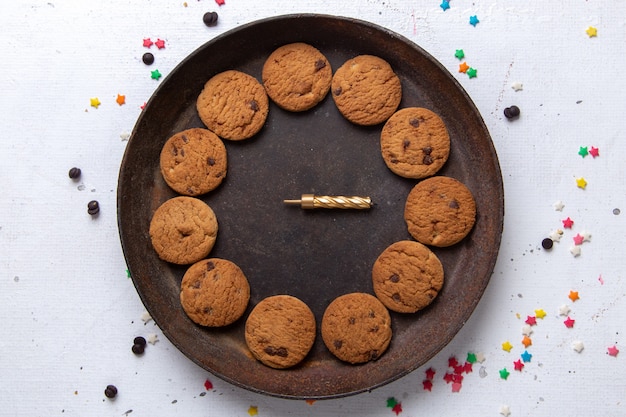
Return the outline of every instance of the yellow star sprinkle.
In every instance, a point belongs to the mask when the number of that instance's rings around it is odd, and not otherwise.
[[[125,95],[122,95],[118,94],[116,100],[116,101],[120,106],[125,104]]]
[[[543,319],[545,317],[547,313],[542,309],[537,309],[536,308],[535,313],[536,318]]]
[[[97,109],[101,103],[100,100],[96,97],[90,99],[90,105],[95,108]]]
[[[251,416],[259,415],[258,414],[258,407],[256,406],[250,406],[248,410],[248,414]]]
[[[526,336],[524,336],[522,340],[522,344],[527,348],[531,345],[532,345],[532,341],[530,337]]]
[[[508,352],[510,352],[513,347],[513,346],[509,341],[505,341],[507,342],[502,343],[502,349]]]
[[[578,188],[585,189],[587,184],[587,181],[582,177],[580,177],[576,179],[576,183]]]
[[[597,28],[590,26],[586,29],[586,31],[587,35],[591,38],[592,37],[596,37],[597,35]]]

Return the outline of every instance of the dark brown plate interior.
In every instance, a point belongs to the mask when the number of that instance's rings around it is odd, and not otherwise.
[[[334,398],[366,391],[394,380],[424,364],[452,339],[473,312],[492,274],[500,243],[504,211],[502,178],[496,153],[480,114],[459,84],[437,61],[415,44],[388,30],[362,21],[323,15],[287,15],[245,24],[206,43],[184,60],[159,86],[136,124],[121,165],[118,189],[119,232],[131,277],[144,304],[167,338],[194,362],[231,383],[258,392],[289,398]],[[448,127],[452,143],[451,156],[440,174],[454,177],[466,184],[476,197],[478,218],[472,233],[457,246],[434,250],[445,266],[445,286],[433,304],[424,311],[408,315],[392,314],[393,339],[389,349],[379,360],[358,366],[343,364],[327,351],[319,335],[311,352],[302,365],[290,370],[271,370],[250,357],[243,337],[245,317],[225,329],[207,329],[190,322],[179,304],[179,284],[186,269],[160,261],[151,247],[148,231],[152,213],[164,201],[176,195],[165,184],[159,172],[159,152],[169,136],[188,127],[203,127],[195,111],[195,101],[205,82],[215,74],[228,69],[238,69],[259,78],[264,60],[278,46],[296,41],[310,43],[325,53],[335,71],[345,60],[360,54],[374,54],[388,61],[402,80],[403,92],[401,107],[420,106],[438,112]],[[268,121],[257,137],[238,143],[226,142],[229,164],[226,181],[216,190],[201,198],[215,210],[220,226],[217,243],[210,256],[229,259],[239,264],[251,283],[250,309],[263,298],[275,294],[292,294],[307,303],[315,313],[319,327],[324,308],[337,296],[356,291],[372,293],[371,268],[378,254],[394,241],[410,238],[403,220],[404,201],[415,181],[397,177],[384,166],[379,149],[380,126],[364,128],[350,124],[340,115],[329,94],[320,105],[302,114],[288,113],[271,104]],[[307,211],[283,205],[282,199],[300,198],[301,193],[369,195],[376,205],[369,211]]]

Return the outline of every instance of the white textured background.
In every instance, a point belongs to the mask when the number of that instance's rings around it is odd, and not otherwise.
[[[220,8],[213,0],[182,0],[26,1],[5,2],[0,13],[0,185],[0,416],[171,416],[248,416],[250,406],[257,406],[258,416],[395,416],[385,403],[389,396],[402,403],[401,416],[498,416],[505,404],[513,416],[624,416],[626,393],[626,283],[623,278],[626,205],[624,119],[626,112],[626,3],[622,0],[450,0],[450,10],[442,11],[437,0],[270,1],[228,0]],[[142,322],[144,309],[127,274],[115,224],[117,174],[126,143],[121,136],[131,131],[143,104],[161,81],[151,80],[149,71],[157,67],[165,77],[185,56],[216,35],[259,18],[298,12],[312,12],[361,18],[394,30],[423,47],[455,75],[479,108],[490,131],[500,159],[505,187],[506,216],[501,250],[492,280],[476,311],[457,337],[424,367],[395,382],[366,394],[311,404],[262,396],[231,386],[194,365],[172,346],[152,322]],[[463,360],[468,352],[484,353],[486,360],[465,377],[461,391],[455,394],[442,378],[450,355]],[[538,308],[548,313],[533,329],[532,359],[520,373],[512,369],[521,351],[523,321]],[[550,253],[540,250],[540,241],[569,215],[576,223]],[[141,62],[143,37],[166,40],[165,50],[151,49],[159,64],[148,68]],[[133,337],[155,333],[160,339],[140,359],[129,352]],[[593,234],[578,257],[571,256],[572,236],[583,229]],[[464,49],[468,64],[479,70],[477,79],[459,73],[455,49]],[[568,303],[576,326],[566,329],[557,309]],[[523,110],[519,121],[504,120],[502,110],[513,103]],[[437,370],[432,393],[421,388],[427,367]],[[205,27],[201,15],[213,9],[219,13],[218,27]],[[93,220],[86,212],[86,203],[94,198],[101,203],[101,215]],[[583,158],[577,153],[580,146],[599,147],[600,156]],[[103,396],[106,384],[116,384],[120,395],[112,402]],[[75,165],[84,171],[79,183],[69,179],[66,172]],[[615,357],[607,355],[607,347],[615,345],[623,351]],[[573,304],[568,298],[569,290],[578,290],[581,298]],[[577,339],[586,347],[579,355],[570,346]],[[576,188],[577,176],[589,181],[586,190]],[[505,382],[497,372],[505,366],[512,374]],[[555,211],[552,204],[559,199],[566,205],[562,212]],[[120,107],[115,101],[118,93],[126,96],[126,104]],[[103,102],[97,110],[89,105],[92,96]],[[508,340],[515,346],[508,354],[500,344]],[[589,26],[597,27],[597,38],[584,33]],[[203,384],[208,377],[215,387],[206,393]],[[521,92],[511,89],[512,82],[524,83]],[[475,28],[469,24],[471,14],[481,21]]]

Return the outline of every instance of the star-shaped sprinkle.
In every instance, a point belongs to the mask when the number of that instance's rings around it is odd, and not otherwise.
[[[458,365],[454,367],[453,371],[455,375],[459,375],[463,373],[465,369],[464,366],[465,365]]]
[[[505,417],[509,417],[511,413],[508,405],[502,405],[499,409],[499,413],[503,416]]]
[[[471,68],[471,66],[466,72],[469,78],[473,78],[477,77],[477,70],[475,68]]]
[[[555,242],[560,242],[560,240],[563,234],[563,231],[559,229],[551,232],[550,232],[549,236],[552,241]]]
[[[116,100],[117,104],[120,105],[120,106],[125,104],[125,95],[122,95],[118,94]]]
[[[515,92],[523,90],[523,84],[520,82],[514,82],[511,85],[511,87]]]
[[[604,285],[604,280],[601,274],[600,274],[598,278],[598,282],[599,281],[601,285]]]
[[[398,415],[403,411],[401,403],[397,403],[392,409],[393,412],[397,415]]]
[[[396,401],[395,397],[388,397],[386,401],[386,406],[389,408],[393,408],[397,403],[397,399]]]
[[[151,78],[157,80],[160,78],[161,78],[162,74],[160,73],[158,69],[151,71]]]
[[[459,60],[464,58],[465,57],[464,50],[462,49],[457,49],[455,52],[454,56],[459,59]]]
[[[426,378],[430,380],[434,379],[434,377],[436,373],[436,371],[431,367],[432,368],[428,368],[425,372]]]
[[[462,383],[458,382],[453,382],[452,387],[452,392],[456,392],[454,393],[460,392],[460,391],[462,387]]]
[[[311,399],[306,399],[305,402],[309,405],[313,405],[316,401],[317,400]]]
[[[450,383],[453,382],[454,378],[454,374],[447,372],[446,372],[443,377],[443,378],[446,383]]]
[[[576,291],[570,290],[568,297],[569,298],[574,302],[580,299],[578,291]]]
[[[156,39],[158,40],[154,42],[155,46],[157,46],[158,49],[162,49],[165,48],[165,41],[159,38],[160,39]]]
[[[536,325],[536,317],[534,316],[527,316],[525,323],[531,326]]]
[[[530,337],[526,336],[524,336],[522,340],[522,344],[527,348],[532,345],[532,339]]]
[[[593,27],[594,26],[589,26],[586,30],[587,35],[591,38],[592,37],[596,37],[597,35],[597,28]]]
[[[583,242],[587,242],[590,241],[591,237],[591,233],[590,233],[585,230],[584,230],[579,234],[582,236],[583,240]]]
[[[585,189],[587,185],[587,181],[582,177],[578,177],[580,178],[576,178],[576,183],[578,188]]]
[[[153,345],[157,342],[159,341],[158,336],[157,334],[153,333],[152,333],[147,336],[147,342]]]
[[[90,98],[90,105],[95,108],[97,109],[101,103],[99,99],[96,97],[92,98]]]
[[[221,6],[225,4],[225,0],[215,0],[216,4],[219,6]]]
[[[514,361],[514,369],[521,372],[525,365],[524,364],[519,358],[517,361]]]
[[[466,358],[466,362],[472,364],[476,363],[477,361],[477,357],[475,353],[469,352],[468,353]]]
[[[453,356],[448,358],[448,367],[453,368],[458,365],[458,360]]]
[[[588,149],[587,147],[582,147],[582,145],[579,149],[578,154],[583,158],[589,154]]]
[[[607,353],[611,356],[615,357],[618,355],[619,351],[619,349],[615,346],[617,345],[614,345],[607,348]]]
[[[469,373],[473,372],[473,364],[469,362],[465,362],[465,364],[463,366],[463,370],[465,373]]]
[[[450,7],[449,1],[445,0],[443,0],[440,6],[444,12],[445,11],[448,10]]]
[[[432,391],[433,384],[431,380],[429,379],[427,379],[422,382],[423,386],[423,389],[428,391]]]
[[[258,407],[256,406],[250,406],[248,410],[248,414],[251,416],[255,416],[258,415]]]
[[[574,244],[576,245],[580,245],[583,243],[584,239],[584,237],[578,233],[573,238]]]
[[[564,316],[568,316],[571,310],[569,306],[565,304],[564,304],[559,307],[559,315]]]
[[[147,104],[145,101],[140,107],[141,110],[145,109],[145,108]]]
[[[502,349],[505,351],[510,352],[513,347],[513,346],[509,341],[505,341],[507,342],[502,343]]]
[[[522,360],[526,363],[531,361],[532,355],[526,350],[520,355]]]
[[[213,386],[212,382],[208,379],[206,379],[204,383],[205,390],[208,391],[212,389],[213,387]]]
[[[470,69],[469,65],[465,62],[464,62],[459,65],[459,72],[461,73],[465,73]]]
[[[478,363],[483,363],[486,359],[484,353],[480,352],[476,354],[476,359]]]
[[[510,374],[510,372],[505,368],[504,368],[500,370],[499,371],[500,378],[506,380]]]
[[[568,316],[564,323],[567,328],[571,328],[574,326],[575,322],[576,321]]]
[[[146,311],[141,315],[141,320],[145,323],[147,323],[152,320],[152,318],[150,314]]]
[[[533,332],[531,325],[530,325],[527,324],[522,327],[522,334],[526,336],[530,336]]]
[[[571,249],[569,250],[572,255],[572,256],[577,257],[581,255],[581,250],[580,246],[577,246],[575,245],[569,248]]]
[[[476,15],[472,15],[474,16],[470,16],[469,23],[474,27],[480,22]]]
[[[563,227],[567,229],[571,229],[574,223],[574,221],[569,217],[568,217],[564,220],[562,220],[563,226]]]
[[[147,48],[149,48],[154,44],[151,40],[150,38],[144,38],[143,41],[143,46]]]
[[[599,149],[593,146],[591,146],[591,148],[589,150],[589,154],[594,158],[595,158],[599,156]]]
[[[537,309],[536,308],[535,313],[536,318],[542,319],[548,314],[542,309]]]
[[[557,211],[562,211],[564,207],[564,203],[560,200],[559,200],[554,203],[553,204],[554,209]]]
[[[583,342],[577,340],[572,343],[572,349],[578,353],[582,352],[582,351],[584,348]]]

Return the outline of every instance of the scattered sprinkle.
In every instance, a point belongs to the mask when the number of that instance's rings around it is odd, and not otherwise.
[[[91,107],[93,107],[97,109],[100,105],[101,104],[100,100],[96,97],[92,98],[90,98],[90,103]]]
[[[588,152],[594,158],[598,157],[599,155],[599,149],[593,146],[592,145]]]
[[[428,368],[425,372],[426,378],[430,380],[433,380],[436,373],[436,371],[432,368]]]
[[[477,70],[475,68],[471,68],[471,66],[466,72],[467,74],[470,79],[473,78],[477,77]]]
[[[571,229],[574,223],[574,221],[569,217],[568,217],[564,220],[562,220],[563,226],[563,227],[567,229]]]
[[[143,41],[143,46],[149,48],[154,44],[151,40],[150,38],[144,38]]]
[[[504,368],[500,370],[499,371],[500,378],[505,380],[509,377],[510,373],[506,368]]]
[[[448,10],[450,7],[449,1],[445,0],[443,0],[440,6],[444,12],[445,11]]]
[[[572,343],[572,349],[578,353],[581,353],[584,348],[583,342],[577,340]]]
[[[464,58],[465,57],[464,50],[462,49],[457,49],[455,52],[454,56],[460,60]]]
[[[559,308],[559,315],[562,316],[568,316],[571,310],[569,306],[565,304],[564,304],[560,307]]]
[[[398,415],[403,411],[401,403],[397,403],[392,409],[393,412],[397,415]]]
[[[432,391],[433,384],[431,380],[430,379],[426,379],[422,382],[423,384],[423,389],[428,391]]]
[[[581,255],[581,250],[580,246],[572,246],[570,249],[570,253],[575,257],[577,257]]]
[[[535,325],[537,324],[535,316],[527,316],[525,323],[531,326]]]
[[[150,333],[147,338],[147,342],[153,345],[157,342],[159,341],[158,336],[158,335],[154,333]]]
[[[541,243],[542,248],[548,250],[550,250],[553,246],[554,242],[552,239],[548,238],[544,238]]]
[[[562,211],[564,207],[565,207],[563,202],[560,200],[559,200],[554,203],[553,204],[554,209],[557,211]]]
[[[213,385],[211,381],[208,379],[206,379],[204,383],[204,387],[206,391],[213,389]]]
[[[598,282],[599,281],[601,285],[604,285],[604,280],[601,274],[600,274],[598,278]]]
[[[573,319],[568,316],[564,323],[567,328],[573,328],[574,324],[575,324],[575,320]]]
[[[588,147],[582,147],[582,145],[579,149],[578,154],[583,158],[589,154],[588,149]]]
[[[141,315],[141,320],[145,323],[147,323],[152,320],[152,318],[150,314],[146,311]]]
[[[474,16],[470,16],[469,23],[474,27],[480,22],[476,15],[472,15]]]
[[[615,357],[618,355],[619,351],[619,349],[615,346],[617,345],[614,345],[607,348],[607,353],[611,356]]]
[[[574,244],[576,245],[580,245],[582,244],[584,240],[583,236],[578,233],[573,238]]]
[[[547,313],[542,309],[537,309],[536,308],[535,313],[536,318],[543,319],[545,317]]]
[[[471,352],[468,352],[466,359],[466,362],[470,364],[473,364],[477,362],[477,355]]]
[[[526,350],[520,355],[523,361],[524,362],[526,363],[531,361],[532,355]]]
[[[529,324],[522,326],[522,334],[526,336],[530,336],[533,332],[531,325],[527,325]]]
[[[116,100],[117,104],[121,106],[125,104],[125,99],[126,99],[125,95],[122,95],[118,94]]]
[[[576,291],[570,290],[568,297],[569,298],[574,302],[580,299],[578,291]]]
[[[593,27],[594,26],[589,26],[586,30],[587,35],[591,38],[592,37],[596,37],[597,35],[597,28]]]
[[[397,403],[397,399],[396,401],[395,397],[388,397],[386,401],[386,406],[389,408],[393,408]]]
[[[523,90],[523,84],[520,82],[515,82],[511,84],[511,87],[515,92]]]
[[[255,416],[258,415],[258,407],[256,406],[250,406],[248,410],[248,414],[251,416]]]
[[[317,400],[311,399],[306,399],[305,402],[309,405],[313,405],[316,401]]]
[[[146,65],[151,65],[154,63],[155,59],[153,54],[149,52],[147,52],[143,54],[142,58],[142,62]]]
[[[448,358],[448,367],[453,368],[457,366],[458,366],[458,360],[456,359],[457,358],[453,356]]]
[[[128,132],[122,132],[120,135],[120,139],[123,141],[128,141],[130,137],[130,133]]]
[[[486,359],[485,355],[481,352],[480,352],[476,354],[476,358],[478,362],[479,363],[483,363]]]
[[[587,185],[587,181],[582,177],[578,177],[580,178],[576,178],[576,183],[578,188],[585,189]]]
[[[591,238],[591,234],[585,230],[584,229],[581,233],[582,239],[583,237],[583,242],[589,242]]]
[[[550,239],[554,242],[559,242],[563,234],[563,231],[559,229],[552,231],[549,235]]]
[[[507,351],[505,352],[510,352],[513,347],[513,346],[509,341],[505,341],[507,342],[502,343],[502,350]]]
[[[529,337],[525,335],[522,340],[522,344],[527,348],[532,345],[532,339]]]
[[[505,417],[507,417],[511,414],[510,409],[508,405],[502,405],[499,409],[499,413]]]
[[[151,71],[151,78],[157,80],[160,78],[161,78],[162,74],[160,73],[158,69]]]
[[[460,392],[460,391],[462,387],[462,383],[460,382],[453,382],[452,385],[452,392]]]
[[[521,372],[523,369],[525,365],[524,364],[519,358],[518,360],[514,361],[514,369]]]
[[[221,6],[225,4],[225,1],[223,0],[215,0],[216,4],[219,4],[217,5]]]
[[[158,40],[154,42],[155,46],[157,46],[158,49],[162,49],[165,48],[165,41],[161,39],[156,39]]]
[[[466,62],[464,62],[459,65],[459,72],[462,73],[466,73],[470,67],[469,66]]]

